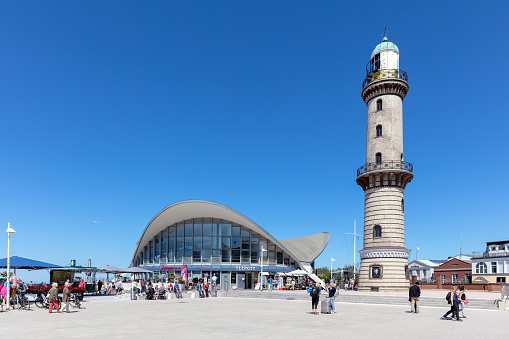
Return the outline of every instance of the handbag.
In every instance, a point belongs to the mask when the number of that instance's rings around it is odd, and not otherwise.
[[[470,303],[469,302],[468,299],[465,299],[463,303],[466,304]]]

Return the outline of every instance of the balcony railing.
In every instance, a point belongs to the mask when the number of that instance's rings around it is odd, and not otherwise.
[[[406,171],[413,172],[413,164],[407,162],[401,161],[385,161],[380,163],[368,163],[362,166],[357,169],[357,176],[363,175],[363,174],[374,171],[389,170],[393,169]]]
[[[364,80],[363,83],[362,87],[364,88],[365,87],[371,83],[379,80],[395,78],[396,79],[400,79],[406,81],[404,82],[408,82],[408,77],[406,72],[402,70],[394,69],[387,69],[383,70],[379,70],[369,73]]]
[[[478,257],[476,258],[484,257],[482,258],[499,257],[504,257],[509,256],[509,251],[499,250],[495,251],[481,252],[475,252],[473,253],[473,257]]]

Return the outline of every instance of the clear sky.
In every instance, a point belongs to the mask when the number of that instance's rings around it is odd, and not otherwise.
[[[73,259],[84,265],[90,257],[94,266],[129,266],[135,243],[149,220],[166,205],[186,199],[205,199],[224,204],[249,217],[280,240],[328,231],[331,239],[316,266],[329,266],[332,255],[335,268],[353,262],[353,238],[344,234],[353,231],[353,220],[362,231],[364,192],[355,182],[356,169],[365,163],[366,107],[360,95],[366,65],[387,24],[388,38],[400,47],[400,68],[408,72],[410,90],[404,101],[405,160],[414,163],[415,178],[405,191],[406,245],[424,259],[442,259],[458,254],[463,234],[463,253],[484,250],[486,241],[509,240],[508,201],[508,144],[507,71],[507,2],[449,1],[436,2],[298,1],[120,1],[14,1],[1,3],[0,38],[0,219],[2,234],[9,221],[17,233],[12,236],[12,254],[64,265]],[[0,257],[6,256],[7,238],[0,238]],[[48,279],[46,272],[33,279]]]

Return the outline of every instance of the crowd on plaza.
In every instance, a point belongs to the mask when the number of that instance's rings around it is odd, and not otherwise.
[[[141,295],[147,300],[153,300],[164,299],[169,298],[169,294],[174,293],[176,298],[182,298],[182,292],[179,283],[169,283],[165,285],[160,279],[155,283],[150,280],[145,281],[144,279],[133,282],[132,290],[136,295],[138,299]],[[210,286],[204,279],[200,279],[195,285],[190,288],[197,291],[200,298],[208,298],[210,295]]]
[[[465,286],[452,286],[450,292],[444,297],[451,306],[450,310],[443,316],[439,319],[448,320],[463,321],[459,318],[467,318],[464,313],[465,305],[469,303],[468,299],[466,297],[466,290]],[[417,281],[409,288],[409,300],[411,303],[411,309],[410,313],[419,313],[419,299],[421,292],[419,286],[419,282]],[[447,317],[450,313],[452,317]],[[461,311],[461,317],[459,316]]]

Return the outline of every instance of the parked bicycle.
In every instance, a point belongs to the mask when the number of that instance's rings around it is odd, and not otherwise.
[[[49,305],[50,303],[48,298],[46,294],[48,294],[46,292],[38,291],[37,294],[37,296],[35,300],[35,305],[40,308],[45,308],[49,309]],[[59,296],[58,300],[58,304],[59,310],[61,307],[61,299]]]
[[[30,303],[27,296],[26,297],[25,293],[19,293],[19,291],[16,295],[16,302],[18,309],[18,311],[22,309],[25,310],[30,310]]]
[[[70,303],[73,308],[76,308],[81,309],[81,304],[79,295],[75,294],[77,293],[72,293],[70,297]]]

